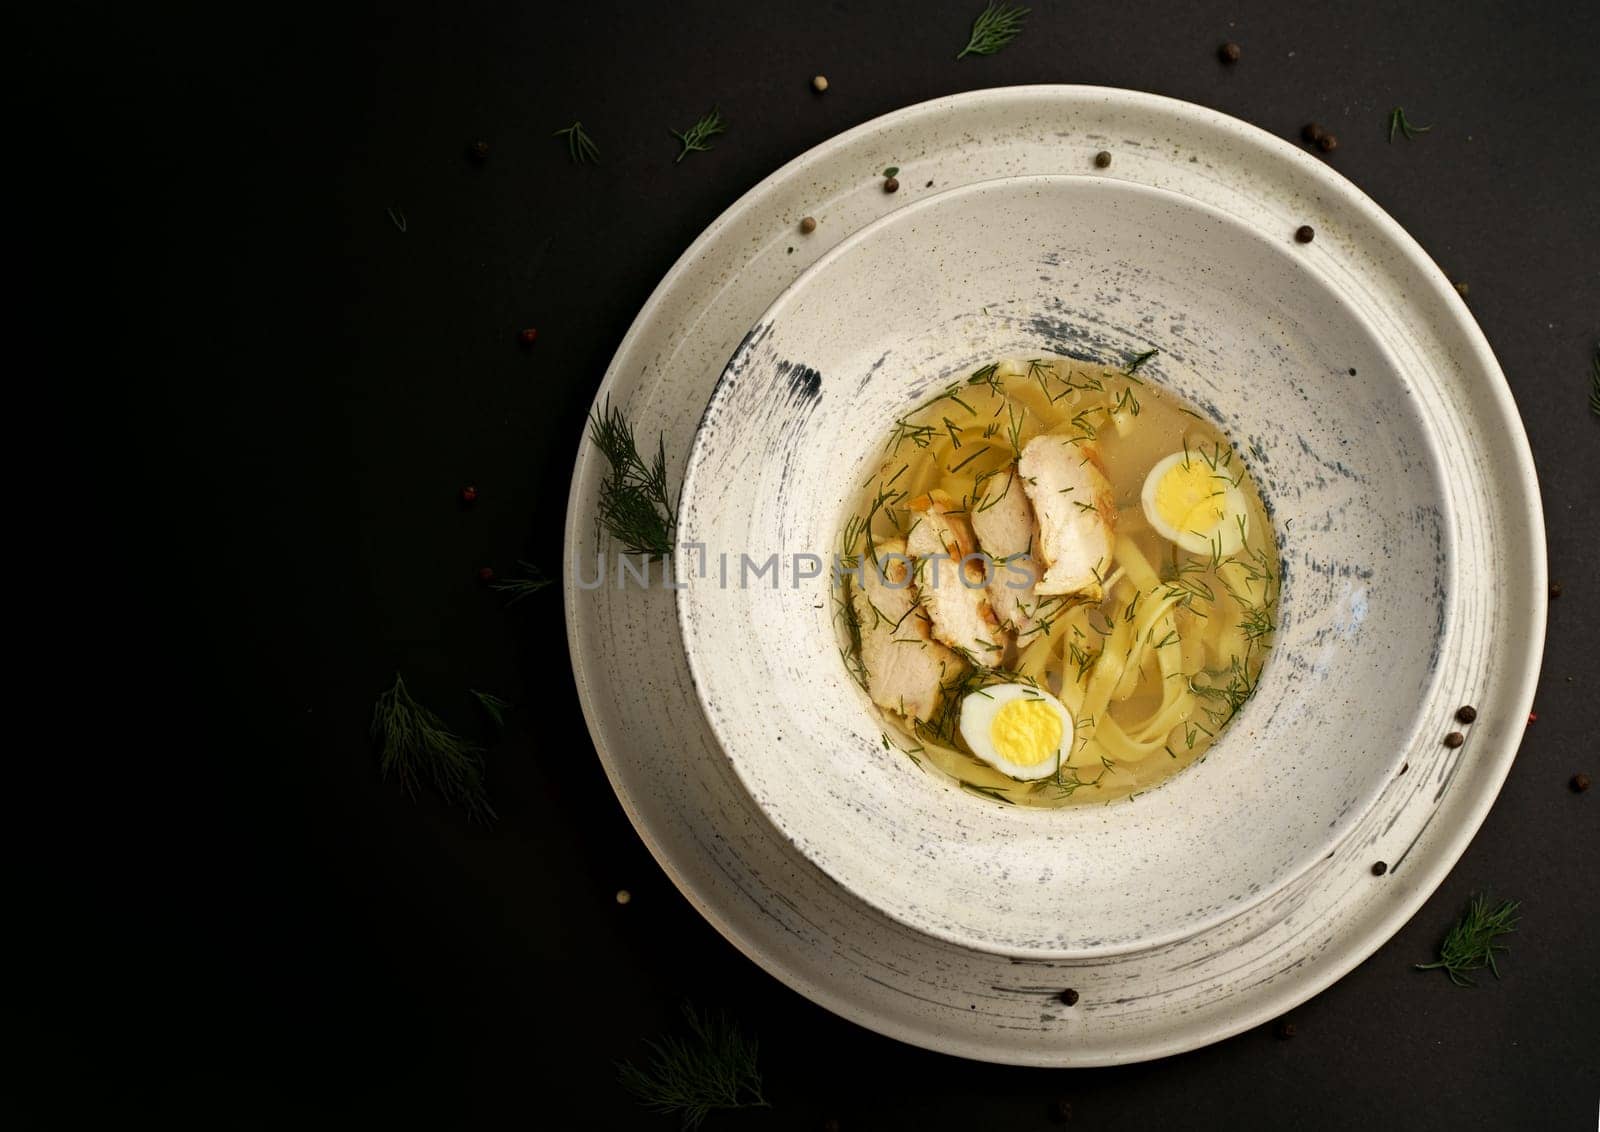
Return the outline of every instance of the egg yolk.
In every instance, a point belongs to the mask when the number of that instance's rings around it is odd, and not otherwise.
[[[996,752],[1000,757],[1017,766],[1036,766],[1054,756],[1060,747],[1064,730],[1060,717],[1048,703],[1039,699],[1017,699],[1004,704],[995,715],[990,727],[990,739]]]
[[[1159,480],[1154,498],[1155,508],[1160,517],[1175,530],[1206,534],[1218,526],[1226,514],[1224,499],[1212,469],[1203,459],[1175,463]]]

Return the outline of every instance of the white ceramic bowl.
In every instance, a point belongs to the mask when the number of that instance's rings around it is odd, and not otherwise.
[[[850,237],[806,272],[772,305],[729,362],[705,412],[684,477],[678,536],[707,550],[680,549],[678,608],[691,671],[707,718],[738,776],[765,814],[808,858],[858,897],[918,930],[963,946],[1027,958],[1085,958],[1147,948],[1187,937],[1270,897],[1332,850],[1397,771],[1440,661],[1449,527],[1438,465],[1404,375],[1286,231],[1276,240],[1187,197],[1116,181],[1079,177],[1022,177],[967,186],[908,205]],[[1255,696],[1202,762],[1131,803],[1044,811],[1009,808],[959,791],[882,746],[878,716],[841,664],[827,575],[797,579],[792,554],[829,555],[845,514],[894,417],[986,359],[1052,352],[1113,361],[1153,345],[1163,352],[1142,371],[1212,413],[1242,450],[1275,518],[1285,572],[1278,639]],[[778,553],[782,575],[739,584],[741,554],[760,562]]]

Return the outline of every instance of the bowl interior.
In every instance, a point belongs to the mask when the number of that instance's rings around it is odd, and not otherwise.
[[[679,516],[678,613],[702,706],[736,773],[769,818],[813,862],[863,900],[917,929],[965,946],[1028,957],[1072,958],[1138,949],[1185,937],[1270,896],[1331,850],[1396,771],[1439,662],[1450,534],[1437,461],[1402,372],[1290,234],[1272,238],[1177,194],[1091,177],[1021,177],[969,186],[908,205],[856,234],[803,274],[773,305],[732,357],[707,409],[686,470]],[[1206,410],[1236,442],[1273,514],[1284,568],[1278,637],[1255,694],[1204,760],[1132,802],[1044,811],[1007,807],[957,790],[884,745],[879,717],[841,663],[828,566],[844,515],[896,416],[986,360],[1051,353],[1110,362],[1153,347],[1162,352],[1140,372]]]

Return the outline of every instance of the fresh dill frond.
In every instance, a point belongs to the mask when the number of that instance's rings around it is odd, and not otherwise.
[[[672,553],[676,516],[667,485],[663,435],[658,442],[658,450],[653,461],[647,464],[638,450],[632,427],[620,410],[613,408],[608,399],[602,413],[590,418],[590,438],[610,463],[610,473],[601,481],[598,520],[629,553],[665,558]]]
[[[1456,986],[1476,986],[1468,973],[1488,968],[1499,979],[1495,952],[1508,950],[1506,945],[1495,943],[1500,936],[1513,933],[1517,928],[1519,903],[1506,900],[1491,909],[1485,896],[1475,895],[1460,920],[1446,935],[1439,949],[1439,958],[1435,962],[1415,965],[1418,970],[1443,969]]]
[[[935,431],[931,425],[919,424],[912,424],[907,417],[895,420],[888,447],[891,455],[898,455],[901,444],[906,441],[910,441],[918,448],[927,448],[932,441]]]
[[[1600,417],[1600,349],[1597,349],[1593,357],[1592,380],[1591,390],[1589,396],[1589,405],[1591,413]]]
[[[961,788],[967,792],[999,802],[1006,805],[1015,805],[1015,803],[998,788],[970,783],[963,780],[958,780]]]
[[[391,206],[385,210],[388,217],[396,229],[403,234],[408,231],[408,222],[402,209],[397,206]]]
[[[1229,668],[1220,670],[1206,669],[1206,674],[1215,680],[1226,679],[1226,683],[1197,684],[1192,676],[1188,682],[1190,691],[1201,698],[1217,702],[1219,707],[1203,709],[1213,724],[1219,728],[1231,721],[1254,695],[1259,681],[1259,670],[1251,674],[1248,655],[1243,661],[1236,655],[1230,658]]]
[[[991,1],[987,7],[974,21],[968,43],[956,58],[960,59],[969,54],[984,56],[993,55],[1014,40],[1022,32],[1029,9],[1006,2]]]
[[[1123,376],[1131,376],[1146,363],[1159,354],[1159,349],[1152,348],[1137,355],[1122,369]]]
[[[394,778],[413,799],[419,786],[429,783],[446,801],[462,807],[473,820],[492,821],[497,816],[487,800],[484,779],[484,764],[482,748],[454,734],[437,715],[414,699],[408,691],[398,672],[392,687],[377,697],[369,730],[378,751],[381,776],[386,780]]]
[[[966,381],[969,386],[978,385],[987,385],[992,396],[1002,396],[1004,392],[1003,386],[998,375],[998,363],[990,363],[973,372]]]
[[[654,1111],[681,1117],[683,1129],[697,1129],[712,1111],[753,1107],[771,1107],[762,1094],[762,1081],[757,1062],[758,1042],[745,1036],[726,1015],[701,1014],[687,1002],[682,1008],[690,1030],[689,1036],[668,1035],[659,1041],[647,1041],[653,1055],[643,1069],[628,1061],[618,1065],[618,1082],[642,1105]]]
[[[570,126],[553,132],[553,136],[565,137],[567,140],[570,160],[575,164],[597,164],[599,155],[598,147],[584,129],[580,120],[575,122]]]
[[[546,576],[536,565],[519,560],[518,565],[522,572],[521,576],[493,582],[490,587],[494,591],[509,595],[506,604],[511,605],[534,593],[551,585],[553,580]]]
[[[496,728],[504,728],[504,712],[510,706],[509,702],[491,693],[473,689],[471,693],[486,714],[494,724]]]
[[[709,138],[726,132],[726,123],[718,109],[714,106],[710,112],[685,131],[669,131],[680,141],[682,148],[674,163],[680,163],[690,152],[703,152],[713,148],[709,143]]]
[[[1398,131],[1405,139],[1409,140],[1417,135],[1428,132],[1432,129],[1432,125],[1422,126],[1413,125],[1407,118],[1402,107],[1396,106],[1390,112],[1388,118],[1388,142],[1392,143]]]

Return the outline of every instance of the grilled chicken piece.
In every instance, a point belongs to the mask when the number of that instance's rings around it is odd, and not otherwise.
[[[1039,596],[1082,594],[1095,601],[1102,596],[1101,580],[1112,558],[1116,514],[1113,493],[1090,445],[1072,443],[1062,436],[1042,435],[1026,443],[1018,465],[1025,492],[1032,504],[1041,536],[1035,554],[1045,571],[1034,589]]]
[[[942,644],[930,639],[930,622],[916,603],[916,591],[911,581],[912,566],[903,541],[897,539],[877,543],[879,570],[864,555],[860,582],[852,584],[851,600],[859,628],[860,652],[870,698],[881,707],[915,719],[930,720],[936,712],[944,689],[964,667],[962,660]]]
[[[1034,590],[1042,569],[1037,553],[1038,527],[1015,464],[1004,474],[987,479],[985,493],[972,510],[971,523],[981,549],[996,564],[988,586],[991,607],[1001,626],[1014,630],[1020,647],[1039,626],[1034,615],[1040,600]]]
[[[951,647],[968,653],[981,665],[998,665],[1008,645],[990,605],[985,564],[977,560],[962,562],[965,557],[976,554],[978,549],[968,516],[947,493],[936,490],[909,503],[915,518],[906,542],[909,552],[916,561],[915,579],[920,603],[931,619],[933,636]]]

